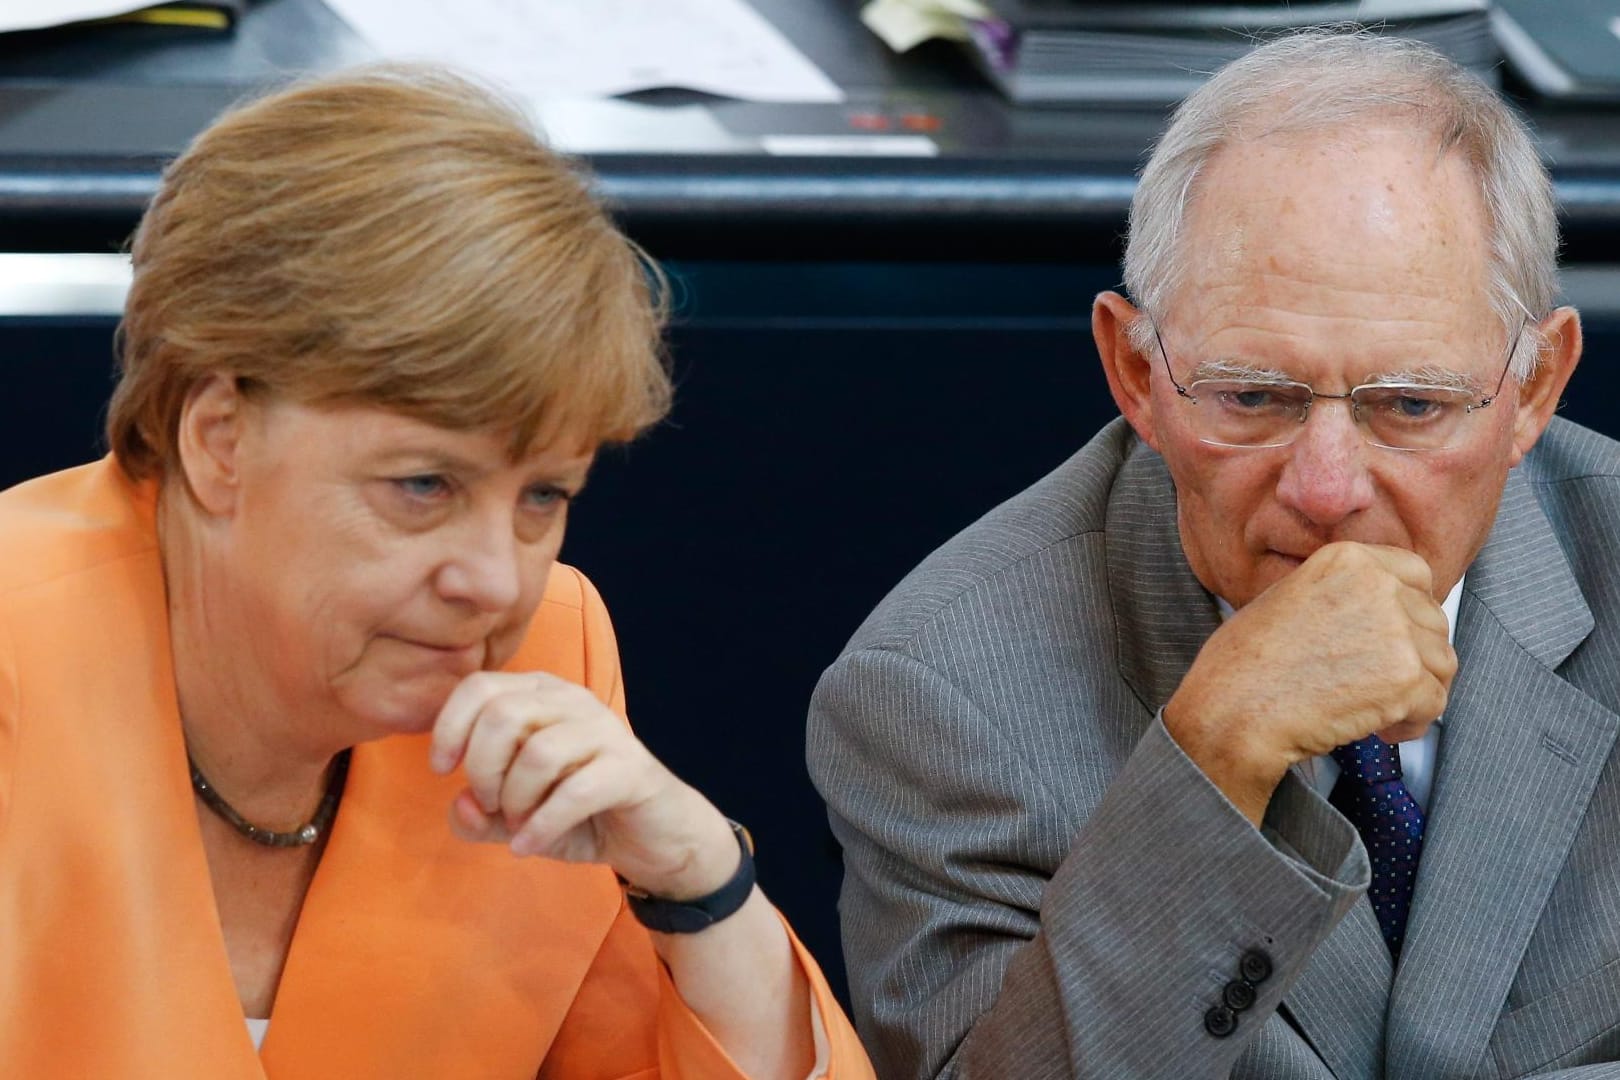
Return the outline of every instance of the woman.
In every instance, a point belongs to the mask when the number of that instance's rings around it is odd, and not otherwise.
[[[123,1077],[865,1077],[871,1069],[815,966],[753,883],[749,842],[698,793],[671,775],[628,731],[613,635],[598,595],[580,573],[555,562],[567,513],[600,444],[628,439],[664,414],[670,389],[656,351],[659,320],[637,255],[589,200],[581,178],[535,141],[522,117],[462,80],[421,69],[374,69],[299,85],[226,115],[173,164],[137,234],[106,460],[24,484],[0,496],[0,1075]]]

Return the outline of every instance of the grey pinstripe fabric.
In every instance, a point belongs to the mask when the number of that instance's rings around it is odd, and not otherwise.
[[[811,710],[808,760],[846,854],[841,914],[857,1019],[883,1077],[1463,1078],[1530,1075],[1576,1065],[1572,1078],[1620,1077],[1620,1047],[1620,770],[1612,761],[1620,697],[1620,445],[1557,420],[1539,447],[1511,476],[1491,539],[1468,575],[1455,639],[1462,663],[1442,736],[1426,844],[1401,969],[1395,973],[1365,897],[1366,859],[1351,827],[1295,775],[1284,779],[1260,832],[1251,828],[1176,747],[1155,717],[1219,618],[1186,563],[1174,530],[1174,496],[1161,461],[1116,422],[1050,476],[951,541],[895,588],[820,682]],[[1247,949],[1264,949],[1276,968],[1231,1038],[1210,1037],[1202,1020]]]

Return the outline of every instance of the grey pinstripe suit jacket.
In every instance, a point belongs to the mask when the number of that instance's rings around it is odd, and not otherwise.
[[[1368,863],[1352,828],[1294,774],[1283,780],[1261,831],[1250,827],[1177,748],[1155,717],[1219,618],[1187,565],[1175,531],[1173,490],[1162,462],[1117,421],[1049,476],[956,537],[903,581],[866,622],[817,688],[809,726],[809,762],[846,855],[841,915],[857,1020],[883,1077],[1458,1078],[1554,1074],[1620,1077],[1620,1052],[1620,769],[1613,757],[1620,698],[1620,444],[1556,419],[1538,447],[1511,475],[1491,537],[1467,575],[1454,641],[1462,663],[1443,724],[1425,848],[1402,963],[1395,973],[1365,896]],[[1274,969],[1228,1038],[1209,1035],[1202,1020],[1249,949],[1268,953]]]

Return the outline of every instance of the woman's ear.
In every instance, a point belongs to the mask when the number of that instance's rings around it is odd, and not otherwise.
[[[179,466],[187,486],[198,505],[207,513],[221,517],[231,516],[236,505],[246,401],[232,375],[214,372],[191,387],[182,407],[177,436]]]
[[[1556,309],[1540,322],[1538,329],[1545,344],[1534,372],[1520,384],[1514,421],[1512,464],[1516,465],[1537,441],[1560,403],[1565,388],[1579,361],[1583,347],[1582,332],[1578,314],[1574,308],[1565,306]]]
[[[1156,450],[1160,449],[1153,420],[1153,406],[1151,390],[1152,354],[1138,352],[1131,339],[1130,327],[1139,319],[1148,317],[1117,292],[1105,291],[1094,299],[1092,326],[1096,347],[1113,397],[1120,411],[1143,442]]]

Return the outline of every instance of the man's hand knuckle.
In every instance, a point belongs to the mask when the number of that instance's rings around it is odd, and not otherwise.
[[[1329,569],[1339,569],[1353,566],[1360,553],[1355,546],[1342,542],[1333,542],[1325,545],[1318,550],[1315,557]]]
[[[1392,651],[1387,660],[1387,670],[1391,679],[1398,685],[1408,687],[1417,685],[1430,674],[1415,644],[1408,640]]]

